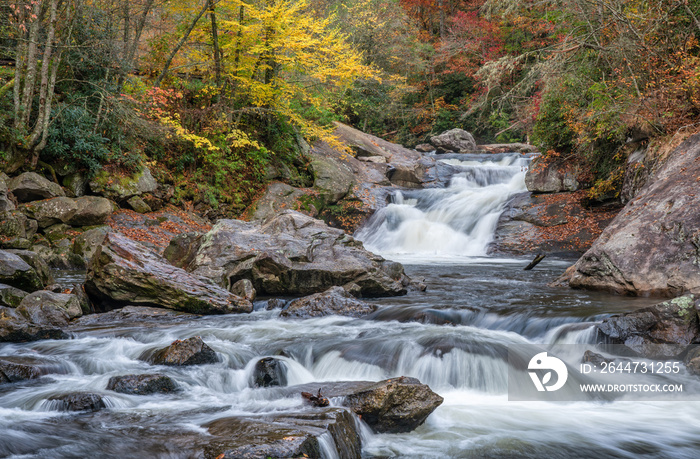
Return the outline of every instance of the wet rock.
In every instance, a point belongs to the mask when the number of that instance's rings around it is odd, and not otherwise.
[[[576,191],[579,187],[579,183],[577,179],[578,171],[576,167],[572,166],[570,162],[559,161],[541,156],[533,159],[525,176],[525,183],[528,190],[534,193],[552,193],[568,191]]]
[[[570,281],[570,287],[611,291],[635,295],[652,295],[675,296],[691,291],[700,292],[700,212],[696,212],[700,205],[700,194],[690,190],[697,190],[697,179],[700,175],[700,135],[694,135],[684,142],[670,154],[666,162],[634,199],[629,202],[576,264],[575,272]]]
[[[9,195],[9,191],[6,182],[10,180],[4,173],[0,173],[0,212],[10,211],[15,209],[15,205]]]
[[[314,186],[320,193],[321,198],[328,203],[336,202],[346,196],[354,182],[355,176],[351,167],[341,161],[323,155],[317,154],[313,150],[310,154],[310,163],[313,168],[315,177]]]
[[[0,284],[0,306],[14,308],[18,306],[23,298],[27,296],[29,293],[11,286],[4,284]]]
[[[0,282],[29,292],[39,290],[43,287],[45,279],[40,276],[35,269],[30,266],[26,261],[16,254],[4,250],[0,250]]]
[[[280,317],[306,318],[334,315],[357,317],[368,315],[376,310],[376,306],[356,299],[349,294],[343,287],[332,287],[324,292],[315,294],[294,300],[280,313]]]
[[[274,298],[267,300],[265,307],[266,310],[282,309],[289,303],[286,300],[278,298]]]
[[[156,393],[168,393],[176,391],[177,387],[175,383],[170,377],[160,374],[143,374],[139,375],[132,375],[116,376],[109,379],[106,389],[121,393],[133,395],[146,395]]]
[[[211,283],[205,279],[168,264],[165,259],[138,243],[118,233],[108,233],[103,242],[95,252],[89,266],[85,287],[88,294],[96,300],[118,305],[128,304],[158,306],[187,312],[205,314],[216,314],[250,312],[253,308],[252,303],[229,292]]]
[[[82,232],[77,236],[74,239],[72,250],[74,254],[84,260],[86,266],[92,258],[96,250],[104,240],[107,233],[112,230],[107,226],[101,226],[96,228],[92,228]]]
[[[219,361],[215,351],[210,348],[200,337],[192,337],[187,339],[174,341],[171,345],[157,351],[150,357],[144,356],[152,363],[158,365],[180,366],[193,365],[216,363]]]
[[[425,143],[423,144],[416,145],[415,150],[419,152],[428,153],[434,151],[435,151],[435,147],[429,143]]]
[[[430,142],[433,145],[438,148],[446,151],[463,152],[475,151],[477,148],[476,143],[472,135],[468,132],[458,128],[456,129],[448,130],[437,136],[431,137]]]
[[[128,326],[149,327],[180,323],[187,321],[191,321],[201,316],[166,309],[140,306],[127,306],[120,309],[114,310],[107,312],[87,315],[75,320],[71,325],[71,329],[80,330],[108,329],[117,326],[123,327]]]
[[[623,344],[643,357],[654,358],[674,358],[680,355],[691,344],[700,342],[700,325],[697,309],[698,298],[692,294],[679,297],[653,306],[606,319],[598,327],[599,333],[604,341],[614,344]]]
[[[414,378],[406,377],[400,377],[377,382],[357,382],[315,383],[289,387],[288,392],[293,393],[307,391],[315,393],[317,389],[321,388],[324,396],[331,398],[339,398],[342,405],[349,408],[361,417],[375,432],[388,433],[410,432],[425,422],[428,416],[443,402],[443,398],[435,393],[426,385]]]
[[[106,408],[106,405],[101,395],[93,393],[81,392],[74,392],[50,397],[48,400],[48,407],[53,410],[62,411],[79,411],[94,412]]]
[[[0,384],[5,383],[11,383],[33,379],[35,379],[47,374],[65,373],[65,369],[55,362],[50,360],[41,358],[24,356],[0,356]]]
[[[241,279],[235,283],[231,288],[231,291],[233,294],[251,301],[255,300],[256,292],[251,281],[247,279]]]
[[[419,163],[415,163],[411,164],[403,164],[393,165],[387,172],[387,177],[391,183],[397,186],[407,188],[422,188],[425,181],[425,168]]]
[[[327,408],[309,413],[294,413],[269,415],[262,417],[232,417],[219,419],[204,425],[213,437],[206,449],[205,457],[215,458],[295,458],[299,457],[320,458],[323,453],[318,438],[325,434],[331,436],[338,455],[342,459],[359,459],[361,455],[360,439],[353,417],[347,410],[340,408]]]
[[[66,195],[59,185],[50,181],[36,173],[32,172],[25,172],[10,180],[7,185],[9,190],[12,192],[19,202],[26,202],[56,197],[61,197]]]
[[[78,210],[76,200],[66,197],[57,197],[40,201],[36,201],[21,205],[18,209],[27,215],[28,218],[36,220],[40,228],[45,228],[58,223],[68,223]]]
[[[67,323],[67,318],[58,326],[51,324],[49,320],[40,320],[40,323],[36,323],[26,315],[36,311],[20,311],[20,307],[14,308],[0,307],[0,342],[27,342],[48,339],[65,339],[69,337],[62,329]],[[60,311],[53,311],[52,319],[61,318]],[[39,314],[35,313],[30,316],[41,318]]]
[[[604,363],[609,363],[615,360],[607,358],[600,354],[593,352],[590,350],[586,350],[582,358],[582,363],[590,363],[596,366],[600,367]]]
[[[144,202],[142,198],[138,196],[133,196],[127,200],[127,204],[136,212],[143,214],[153,212],[150,206]]]
[[[44,285],[48,285],[54,282],[54,279],[48,266],[44,259],[34,252],[26,250],[17,250],[13,249],[7,251],[18,256],[33,268],[41,280]]]
[[[75,226],[91,226],[104,224],[106,220],[115,210],[115,205],[109,200],[105,198],[96,196],[83,196],[74,200],[77,208],[76,212],[66,223]]]
[[[364,296],[388,296],[405,294],[409,280],[400,264],[388,261],[363,249],[361,243],[340,230],[328,227],[325,223],[294,211],[286,211],[264,222],[246,222],[235,220],[221,220],[206,234],[194,260],[187,266],[187,270],[195,274],[212,279],[220,286],[229,286],[241,279],[250,279],[259,295],[294,295],[322,292],[335,285],[343,285],[353,282],[359,286]]]
[[[94,177],[90,180],[89,185],[93,193],[115,200],[123,201],[131,197],[153,192],[157,190],[158,184],[152,176],[149,167],[143,166],[141,171],[128,176],[120,173],[111,173],[103,169]]]
[[[45,290],[41,290],[32,293],[26,296],[20,303],[16,310],[32,322],[36,324],[49,325],[58,327],[67,325],[69,321],[78,317],[82,316],[82,310],[78,298],[74,295],[70,294],[56,293]]]
[[[255,365],[251,378],[253,387],[260,387],[283,386],[287,386],[287,367],[285,363],[279,359],[271,357],[267,357],[259,360]]]

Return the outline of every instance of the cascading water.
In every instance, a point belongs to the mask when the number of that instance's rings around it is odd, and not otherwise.
[[[362,423],[363,455],[380,457],[639,458],[696,457],[700,439],[700,411],[697,404],[684,401],[648,402],[510,402],[507,398],[507,346],[594,342],[594,324],[607,316],[655,303],[653,299],[616,297],[601,293],[557,289],[547,287],[571,262],[546,259],[534,271],[522,272],[524,261],[482,258],[499,214],[510,194],[523,190],[523,176],[528,158],[514,155],[444,158],[459,168],[448,188],[401,193],[360,234],[367,245],[390,257],[397,254],[420,263],[406,265],[408,275],[425,280],[429,290],[400,297],[373,300],[379,308],[373,315],[360,319],[333,316],[303,320],[280,319],[278,311],[265,311],[261,302],[250,315],[211,316],[198,319],[119,320],[109,325],[76,327],[73,339],[16,344],[0,344],[0,355],[47,359],[53,371],[39,379],[0,386],[0,457],[30,458],[83,457],[189,457],[186,447],[192,435],[208,435],[204,425],[224,416],[257,416],[306,410],[299,396],[293,397],[279,388],[252,388],[251,377],[255,364],[261,357],[276,356],[287,368],[287,385],[357,380],[379,380],[402,375],[418,378],[446,399],[418,430],[404,434],[374,434]],[[190,336],[199,336],[218,353],[220,363],[187,367],[152,367],[138,356]],[[155,372],[168,375],[180,389],[174,394],[128,395],[105,390],[111,376]],[[53,396],[79,390],[102,394],[109,408],[99,413],[70,414],[54,411]],[[323,458],[342,457],[332,438],[322,433],[319,442]],[[680,378],[692,385],[694,377],[683,372]]]
[[[493,155],[442,155],[440,160],[454,167],[458,171],[452,176],[448,187],[394,193],[390,204],[376,213],[365,227],[358,232],[357,238],[363,241],[367,248],[388,258],[404,261],[420,258],[444,258],[486,255],[487,246],[492,240],[496,224],[505,204],[513,194],[526,191],[524,178],[531,158],[516,153]]]

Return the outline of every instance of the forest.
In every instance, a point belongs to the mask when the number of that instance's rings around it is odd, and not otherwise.
[[[159,182],[174,185],[173,203],[214,209],[218,215],[238,216],[267,184],[269,167],[287,167],[292,186],[307,186],[312,172],[303,150],[318,138],[333,143],[334,120],[411,148],[448,129],[463,127],[483,143],[529,142],[539,147],[546,156],[577,164],[589,188],[589,197],[602,202],[617,198],[630,145],[653,142],[697,125],[700,106],[700,2],[693,0],[265,0],[7,0],[0,7],[0,167],[10,174],[37,169],[54,178],[61,171],[79,171],[89,177],[101,169],[134,171],[147,164]]]

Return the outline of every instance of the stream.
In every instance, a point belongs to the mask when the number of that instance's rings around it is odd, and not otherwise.
[[[360,319],[333,316],[303,320],[279,319],[279,311],[265,311],[263,302],[256,302],[256,312],[242,315],[208,316],[199,319],[135,320],[111,326],[96,324],[73,329],[74,339],[0,345],[0,356],[40,356],[52,360],[60,372],[31,381],[0,385],[0,457],[28,458],[83,457],[187,457],[187,435],[203,434],[205,423],[225,416],[305,410],[300,398],[288,398],[272,389],[250,388],[254,363],[263,356],[279,356],[286,363],[288,385],[325,381],[378,380],[404,375],[418,378],[446,400],[414,433],[378,434],[362,429],[363,453],[366,457],[563,458],[638,458],[697,457],[700,446],[700,402],[674,401],[652,402],[521,402],[507,401],[508,364],[502,357],[504,346],[524,344],[595,343],[595,323],[610,315],[654,304],[658,300],[546,287],[574,261],[547,258],[532,271],[522,271],[529,260],[486,256],[497,219],[510,195],[522,191],[527,159],[518,155],[500,155],[495,162],[477,156],[466,161],[444,158],[461,169],[446,188],[396,193],[391,204],[377,214],[358,235],[369,249],[404,264],[408,275],[427,284],[427,292],[410,291],[407,296],[369,300],[380,306],[373,315]],[[138,356],[191,336],[199,336],[222,357],[220,363],[186,367],[160,367],[156,370],[173,378],[182,390],[173,394],[133,396],[105,390],[111,376],[155,371]],[[80,390],[102,393],[109,408],[98,413],[78,414],[53,411],[50,396]],[[74,273],[58,273],[59,283],[75,281]],[[332,447],[325,448],[325,457],[336,457]]]

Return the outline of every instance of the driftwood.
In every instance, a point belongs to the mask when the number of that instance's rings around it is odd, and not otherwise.
[[[329,406],[330,402],[329,402],[328,398],[324,397],[321,392],[321,389],[319,389],[317,395],[312,394],[307,392],[301,392],[302,397],[305,401],[307,403],[317,407],[325,407]]]
[[[524,268],[525,271],[530,270],[532,269],[546,257],[546,255],[542,254],[538,254],[533,261]]]

